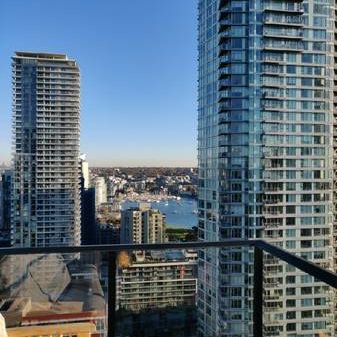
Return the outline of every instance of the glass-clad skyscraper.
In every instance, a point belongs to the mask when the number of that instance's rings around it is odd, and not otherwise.
[[[56,54],[21,52],[16,52],[12,60],[13,82],[13,162],[14,168],[13,183],[12,216],[11,223],[13,236],[12,240],[14,245],[28,247],[80,245],[80,180],[79,157],[80,117],[80,78],[79,69],[76,61],[69,59],[66,55]]]
[[[199,0],[199,90],[198,126],[199,184],[199,239],[204,240],[217,240],[262,238],[329,269],[333,269],[333,217],[334,211],[333,188],[334,128],[334,81],[335,1],[329,0]],[[219,251],[211,250],[200,253],[198,310],[200,336],[244,337],[252,335],[252,307],[253,253],[250,249],[238,247]],[[264,274],[264,336],[304,337],[329,336],[334,335],[334,294],[323,284],[275,259],[266,258]]]

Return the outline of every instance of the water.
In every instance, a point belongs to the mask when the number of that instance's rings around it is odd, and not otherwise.
[[[166,221],[167,225],[174,227],[185,228],[190,228],[197,225],[197,202],[195,199],[183,198],[180,200],[171,199],[169,200],[156,202],[152,202],[151,205],[152,208],[159,209],[162,213],[166,214]],[[126,209],[130,207],[135,207],[139,204],[136,202],[127,200],[122,203],[122,210]]]

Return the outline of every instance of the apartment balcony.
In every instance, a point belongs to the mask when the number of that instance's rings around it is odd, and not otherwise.
[[[302,16],[298,15],[291,16],[289,15],[283,14],[278,14],[270,13],[266,12],[264,15],[263,21],[265,25],[271,25],[289,27],[289,26],[296,27],[302,27],[303,25],[303,20]]]
[[[277,66],[281,63],[284,63],[283,56],[281,55],[277,55],[275,56],[271,54],[265,53],[263,55],[262,63],[265,64],[273,64]]]
[[[303,43],[295,40],[291,40],[282,38],[278,40],[273,38],[268,40],[267,36],[264,42],[263,47],[265,50],[277,50],[275,51],[281,50],[294,51],[298,51],[303,49]]]
[[[226,18],[222,18],[224,19],[219,20],[219,27],[218,32],[220,33],[228,29],[232,24],[232,22],[230,18],[228,17]]]
[[[278,65],[273,65],[267,64],[262,67],[262,73],[266,75],[273,76],[274,76],[275,81],[277,81],[277,77],[279,76],[283,76],[283,68]],[[280,80],[281,82],[281,79]]]
[[[266,2],[264,5],[264,12],[280,13],[288,15],[301,15],[305,12],[304,11],[303,5],[299,2],[298,3],[294,2],[287,2],[289,3],[283,2],[275,2],[269,1],[271,2]]]
[[[219,83],[219,90],[220,90],[230,87],[232,83],[231,82],[230,80],[220,80]],[[336,125],[337,123],[337,118],[336,120]]]
[[[285,311],[284,303],[290,306],[303,301],[315,316],[310,322],[322,327],[320,333],[328,333],[330,316],[329,309],[332,305],[333,289],[337,289],[337,275],[321,267],[331,267],[325,260],[320,261],[321,266],[261,240],[232,240],[227,241],[124,245],[103,245],[68,247],[0,248],[0,315],[0,336],[16,337],[47,336],[108,337],[124,336],[141,337],[167,336],[190,337],[202,336],[202,326],[198,325],[197,316],[203,313],[197,302],[198,290],[202,299],[202,289],[197,287],[197,269],[206,266],[205,255],[219,253],[224,273],[219,280],[220,315],[229,324],[223,324],[221,333],[228,333],[227,327],[234,323],[239,323],[256,337],[269,336],[270,329],[295,322],[300,325],[310,321],[304,317],[282,316]],[[289,290],[294,279],[290,278],[284,283],[284,267],[289,266],[289,275],[315,278],[315,284],[296,284],[297,293]],[[45,243],[62,242],[62,223],[59,228],[49,228],[44,236]],[[230,289],[247,285],[252,291],[245,305],[242,304],[242,294],[232,294]],[[236,258],[243,252],[250,258],[244,262]],[[189,260],[192,250],[199,259]],[[131,252],[142,252],[137,258]],[[250,269],[245,271],[248,260]],[[307,287],[312,285],[312,294]],[[152,261],[146,262],[150,256]]]
[[[284,28],[286,29],[279,29],[265,28],[262,34],[266,37],[277,39],[297,40],[302,40],[303,38],[303,30]]]

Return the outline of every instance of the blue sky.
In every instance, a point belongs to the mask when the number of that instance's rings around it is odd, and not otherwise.
[[[40,51],[65,53],[78,60],[81,71],[81,151],[86,153],[91,166],[188,166],[196,164],[197,91],[197,7],[196,0],[117,0],[0,0],[0,9],[0,163],[10,161],[11,132],[10,128],[11,108],[11,81],[10,58],[16,50]]]

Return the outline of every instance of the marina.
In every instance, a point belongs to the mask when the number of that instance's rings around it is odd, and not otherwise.
[[[196,199],[188,198],[181,198],[177,197],[179,198],[174,198],[154,200],[150,200],[151,207],[159,210],[166,215],[166,222],[169,227],[190,228],[197,225],[197,203]],[[147,202],[149,200],[133,200],[127,199],[121,202],[121,206],[123,210],[132,207],[136,207],[139,201],[143,202]]]

